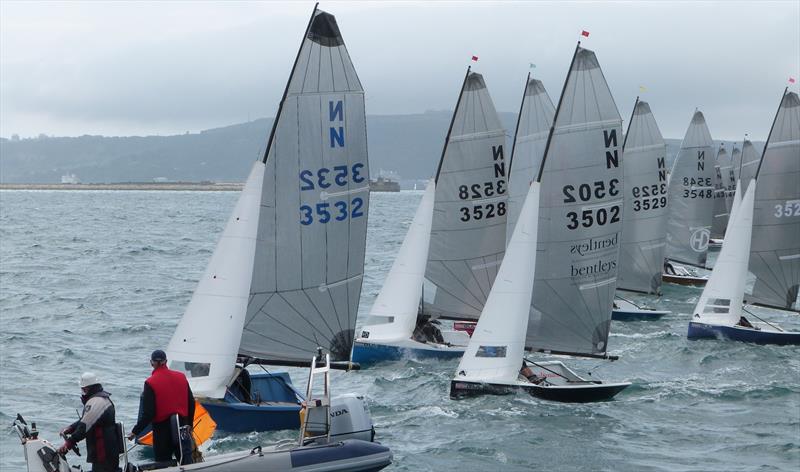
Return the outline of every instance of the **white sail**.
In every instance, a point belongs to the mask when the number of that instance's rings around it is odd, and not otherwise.
[[[415,328],[423,286],[423,282],[427,260],[434,203],[435,183],[431,180],[418,207],[416,213],[393,264],[371,309],[367,323],[362,329],[361,338],[376,342],[410,339]]]
[[[259,232],[249,301],[239,354],[270,360],[307,362],[320,346],[334,360],[350,360],[364,265],[369,189],[364,93],[333,15],[317,10],[301,47],[266,155],[265,184],[262,192]]]
[[[166,352],[171,368],[185,372],[192,389],[195,395],[216,398],[224,397],[225,387],[234,371],[250,290],[250,280],[253,267],[264,171],[264,164],[258,160],[254,165],[205,271],[198,283],[183,317],[180,321],[170,341]]]
[[[733,169],[730,160],[723,143],[720,147],[717,154],[715,163],[714,198],[714,207],[711,234],[711,238],[719,239],[724,237],[726,227],[728,222],[729,214],[727,205],[729,172]]]
[[[271,135],[264,161],[256,162],[208,266],[167,349],[172,368],[185,371],[196,395],[222,398],[239,354],[270,360],[307,362],[320,346],[336,360],[350,359],[363,269],[368,201],[368,171],[363,91],[332,15],[315,9],[301,47]]]
[[[510,165],[507,226],[507,242],[510,241],[517,219],[527,195],[531,183],[536,180],[549,131],[555,110],[554,106],[541,81],[536,79],[530,78],[527,83],[520,112]]]
[[[699,266],[705,266],[710,230],[713,214],[714,169],[713,160],[713,142],[702,112],[696,111],[693,116],[672,169],[669,183],[668,198],[669,212],[667,226],[667,252],[666,257],[672,260]]]
[[[540,217],[532,310],[528,329],[526,347],[583,355],[604,355],[607,347],[613,298],[617,283],[618,260],[622,227],[623,186],[621,118],[594,52],[578,47],[563,93],[541,180]]]
[[[741,201],[735,203],[732,217],[729,221],[725,240],[712,272],[694,311],[693,321],[709,324],[731,326],[737,323],[742,313],[742,307],[747,271],[752,231],[754,200],[756,183],[753,179]]]
[[[507,170],[504,151],[505,134],[481,74],[469,72],[465,79],[436,176],[436,188],[426,278],[434,287],[433,300],[424,306],[425,312],[431,315],[461,319],[478,319],[504,254],[507,206]]]
[[[510,382],[517,378],[524,353],[527,327],[533,289],[536,262],[540,184],[534,181],[530,186],[507,248],[506,254],[476,327],[457,369],[456,379],[486,382],[499,381]]]
[[[623,165],[625,189],[625,197],[618,288],[647,293],[659,293],[665,248],[665,240],[667,208],[667,188],[666,145],[647,102],[637,101],[625,140]]]
[[[749,269],[756,277],[752,295],[748,297],[748,302],[758,303],[778,308],[800,310],[796,303],[800,283],[800,100],[795,92],[785,93],[766,147],[758,177],[759,184],[755,197],[755,211]]]

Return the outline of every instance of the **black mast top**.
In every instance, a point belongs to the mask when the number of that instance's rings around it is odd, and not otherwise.
[[[283,106],[287,96],[289,87],[297,65],[304,41],[307,37],[318,8],[318,3],[316,3],[313,10],[299,48],[288,80],[274,120],[265,151],[265,152],[261,162],[266,163],[267,159],[274,137],[279,119],[281,115]]]
[[[623,144],[623,152],[624,152],[628,137],[631,127],[633,118],[635,115],[636,109],[638,105],[639,101],[639,96],[637,96],[635,102],[632,113],[631,112],[631,117],[629,121],[628,127],[624,137]]]
[[[508,178],[510,181],[510,176],[513,169],[513,161],[517,138],[522,113],[525,101],[525,97],[527,96],[527,91],[530,80],[530,72],[528,72],[523,91],[523,94],[518,115],[518,117],[515,128],[514,139],[512,143],[512,147],[509,162],[509,167]]]
[[[754,178],[757,179],[766,153],[775,124],[777,120],[778,115],[782,106],[788,91],[788,85],[784,91],[782,96],[781,101],[775,115],[771,128],[764,146],[757,170]]]
[[[557,120],[561,107],[566,88],[580,47],[580,41],[578,41],[570,65],[562,90],[549,132],[543,156],[538,175],[537,174],[536,182],[541,182],[541,178],[543,174],[548,153]]]
[[[443,161],[448,144],[454,123],[455,118],[460,106],[463,93],[468,78],[471,70],[471,66],[468,66],[462,85],[458,98],[451,120],[446,137],[442,152],[435,176],[435,182],[438,183],[439,175],[442,167]]]

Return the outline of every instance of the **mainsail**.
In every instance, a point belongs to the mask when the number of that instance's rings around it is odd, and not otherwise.
[[[167,349],[173,365],[187,372],[196,394],[220,398],[232,374],[237,354],[277,363],[308,362],[319,346],[335,360],[349,360],[352,345],[363,272],[369,192],[364,93],[333,15],[314,9],[278,111],[263,159],[256,163],[206,271]]]
[[[510,166],[507,226],[507,241],[511,238],[515,225],[531,184],[537,177],[549,130],[551,126],[555,108],[541,81],[528,77],[518,119],[517,130],[510,160]]]
[[[752,295],[748,297],[748,302],[763,304],[777,308],[798,310],[796,303],[800,281],[800,100],[797,93],[789,92],[784,95],[765,149],[758,175],[758,185],[755,195],[755,211],[752,242],[750,249],[749,269],[756,277]]]
[[[478,319],[504,255],[507,207],[507,168],[505,160],[505,134],[481,75],[468,70],[465,78],[439,165],[435,181],[436,188],[426,278],[435,287],[432,301],[424,306],[425,313],[435,316],[460,319]]]
[[[666,146],[648,103],[637,99],[628,131],[625,137],[623,166],[625,187],[624,215],[621,246],[618,288],[647,293],[659,293],[664,256],[667,208],[667,187]]]
[[[742,194],[746,193],[747,186],[752,179],[755,178],[757,169],[760,161],[761,155],[756,149],[750,140],[745,139],[742,147],[739,174],[739,180],[741,187]]]
[[[704,117],[700,111],[695,111],[672,169],[668,188],[669,212],[667,226],[667,252],[666,257],[672,260],[697,266],[705,266],[714,206],[713,194],[714,188],[713,142]]]
[[[541,193],[534,289],[526,342],[528,348],[588,356],[604,356],[607,348],[613,298],[617,283],[618,260],[622,227],[623,186],[621,118],[594,52],[578,46],[560,100],[555,122],[545,155],[541,178]]]
[[[729,176],[732,169],[730,157],[722,144],[718,151],[715,163],[714,217],[712,221],[711,238],[719,239],[724,237],[725,231],[728,221],[729,214],[727,198],[728,199]]]
[[[728,191],[726,201],[726,207],[730,217],[732,207],[733,197],[737,190],[737,182],[739,175],[739,169],[741,161],[741,151],[734,142],[731,154],[731,168],[728,175]]]

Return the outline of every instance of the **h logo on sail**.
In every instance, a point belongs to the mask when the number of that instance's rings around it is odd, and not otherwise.
[[[338,127],[331,125],[335,122],[343,123],[343,103],[342,99],[337,101],[329,101],[329,121],[331,122],[330,131],[330,148],[340,147],[344,147],[345,145],[344,127],[340,125]]]

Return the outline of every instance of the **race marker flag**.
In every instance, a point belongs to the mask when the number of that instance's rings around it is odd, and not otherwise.
[[[582,30],[581,34],[583,37],[587,37],[588,38],[590,34],[588,31],[584,30]]]
[[[789,77],[788,82],[792,84],[794,84],[796,81],[794,77]]]
[[[528,68],[533,69],[537,68],[535,67],[537,66],[533,63],[530,63],[530,67]]]
[[[641,86],[639,86],[639,90],[640,92],[644,92],[648,89],[644,86],[639,85]]]
[[[479,58],[478,57],[478,56],[473,55],[471,58],[471,59],[473,62],[477,62]]]

